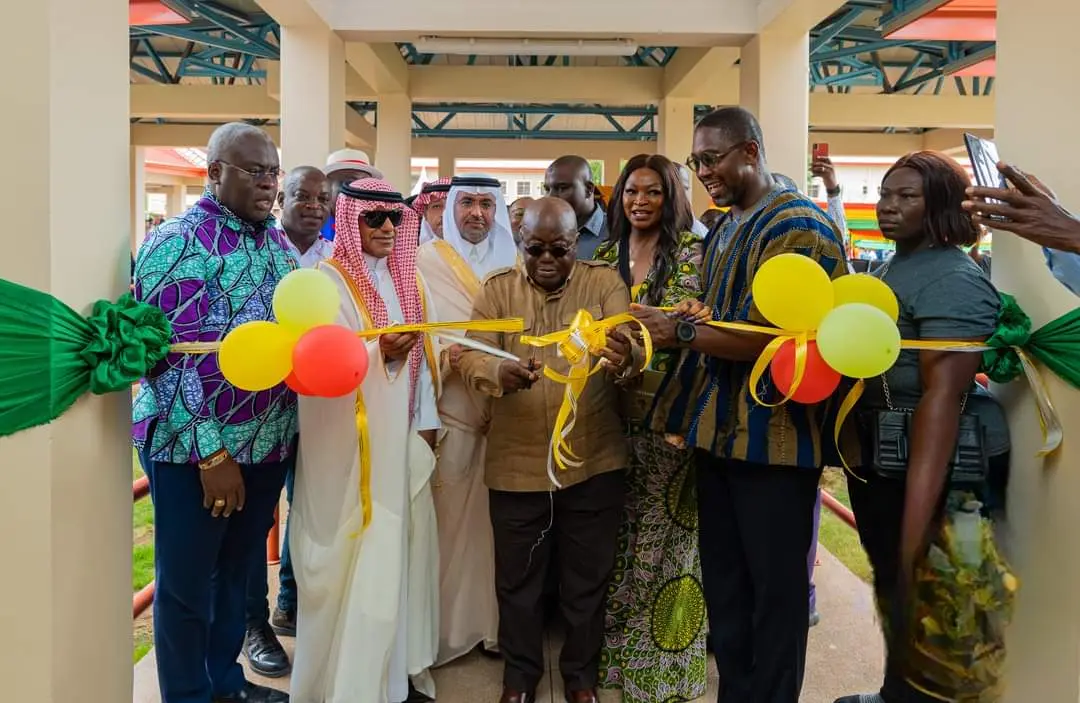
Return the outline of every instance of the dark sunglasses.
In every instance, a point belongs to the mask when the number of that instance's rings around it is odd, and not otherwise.
[[[400,225],[403,215],[402,211],[375,210],[364,213],[363,217],[367,226],[373,229],[381,228],[388,219],[395,228]]]
[[[534,244],[525,247],[524,249],[527,254],[532,257],[537,258],[541,257],[545,252],[549,252],[553,257],[557,259],[565,257],[570,253],[571,249],[566,247],[557,245],[553,246],[549,246]]]
[[[722,152],[712,151],[706,151],[695,154],[691,154],[686,160],[686,166],[696,173],[702,165],[707,169],[713,169],[732,153],[745,146],[750,142],[741,142]]]

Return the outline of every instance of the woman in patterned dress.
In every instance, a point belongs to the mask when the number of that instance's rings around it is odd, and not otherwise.
[[[627,398],[631,448],[626,507],[608,599],[601,670],[601,686],[622,689],[622,700],[628,703],[683,701],[704,695],[706,688],[706,623],[697,540],[697,516],[692,451],[682,447],[678,439],[642,430],[640,423],[651,404],[651,396],[673,356],[657,352],[641,386]],[[693,213],[674,164],[664,156],[642,154],[630,159],[615,186],[608,210],[609,238],[598,250],[595,258],[616,264],[637,303],[653,306],[673,306],[687,298],[698,298],[702,240],[691,232]]]

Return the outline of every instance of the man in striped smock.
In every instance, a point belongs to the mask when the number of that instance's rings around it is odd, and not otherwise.
[[[821,470],[826,407],[790,403],[773,408],[756,404],[749,391],[752,364],[772,337],[710,328],[647,307],[634,312],[645,323],[658,347],[682,347],[683,359],[662,383],[650,421],[653,430],[680,436],[696,449],[701,561],[711,640],[721,679],[720,703],[797,703],[802,683],[808,627],[808,578],[806,561],[812,533],[812,516]],[[702,309],[711,310],[711,319],[768,325],[753,301],[751,282],[758,268],[769,258],[788,251],[811,256],[835,278],[847,272],[842,236],[825,213],[800,192],[775,181],[767,167],[762,133],[755,117],[742,108],[724,108],[705,116],[696,127],[690,164],[718,207],[730,206],[739,214],[728,218],[710,234],[704,247],[702,302],[680,305],[689,318]],[[760,384],[764,401],[780,399],[768,380]]]

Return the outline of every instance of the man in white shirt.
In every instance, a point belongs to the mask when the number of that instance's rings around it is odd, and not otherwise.
[[[313,268],[318,262],[330,257],[333,250],[333,243],[321,236],[321,231],[329,216],[332,196],[329,180],[320,169],[310,166],[299,166],[290,171],[278,196],[278,202],[281,209],[281,224],[299,259],[302,268]]]
[[[484,470],[487,431],[490,420],[490,400],[468,388],[457,370],[461,349],[455,345],[441,351],[442,391],[437,404],[442,428],[433,490],[439,529],[439,548],[442,555],[454,555],[440,561],[440,630],[437,666],[477,649],[489,653],[497,646],[498,616],[495,594],[494,547]],[[517,264],[517,252],[498,180],[484,176],[456,177],[451,181],[443,223],[443,237],[421,245],[417,255],[417,266],[437,302],[437,321],[469,320],[483,280],[493,271]]]
[[[443,216],[443,238],[470,266],[474,274],[481,280],[494,270],[516,265],[518,258],[518,252],[513,240],[508,211],[498,180],[487,176],[455,176],[451,181],[451,186]]]

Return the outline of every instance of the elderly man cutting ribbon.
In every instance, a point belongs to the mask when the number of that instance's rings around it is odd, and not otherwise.
[[[477,340],[528,361],[514,361],[468,348],[462,353],[459,365],[464,380],[471,388],[494,398],[485,465],[495,546],[495,579],[499,610],[499,647],[505,659],[503,703],[532,703],[544,671],[543,620],[540,599],[554,544],[557,551],[562,612],[569,628],[559,664],[569,701],[576,703],[596,702],[597,668],[603,633],[603,600],[613,563],[624,492],[623,471],[627,459],[615,384],[617,378],[633,376],[641,366],[637,347],[620,330],[606,332],[606,347],[597,350],[611,371],[594,374],[576,399],[576,423],[567,439],[579,463],[557,474],[563,488],[557,491],[548,477],[549,456],[566,391],[564,385],[538,373],[542,363],[551,373],[567,376],[571,366],[554,344],[537,350],[518,335],[472,333]],[[527,335],[535,337],[561,332],[585,310],[594,320],[614,317],[629,311],[629,292],[616,271],[603,263],[575,262],[577,229],[574,211],[563,201],[546,197],[528,206],[522,226],[525,255],[524,267],[496,270],[485,280],[473,309],[474,320],[523,317]]]

